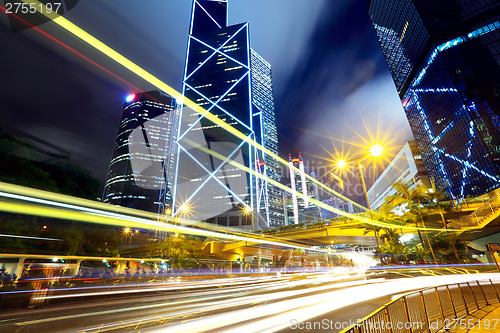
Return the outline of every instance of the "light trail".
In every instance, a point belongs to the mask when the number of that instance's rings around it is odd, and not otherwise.
[[[375,289],[370,285],[363,285],[331,292],[261,305],[251,308],[233,311],[229,313],[207,316],[173,325],[168,325],[164,328],[158,328],[153,332],[201,332],[228,327],[224,332],[245,332],[249,333],[274,332],[281,329],[290,328],[292,320],[303,322],[350,305],[361,303],[374,299],[399,293],[441,285],[459,283],[487,279],[498,279],[500,274],[480,274],[476,275],[403,278],[379,283]]]
[[[347,275],[330,276],[323,274],[301,281],[284,281],[271,286],[266,286],[261,289],[254,286],[249,289],[242,288],[243,293],[230,291],[224,294],[224,287],[212,296],[204,292],[196,292],[182,295],[188,299],[158,304],[136,305],[101,311],[92,311],[49,318],[43,318],[16,322],[15,325],[19,327],[55,322],[70,320],[82,318],[94,318],[98,320],[102,316],[130,313],[131,319],[123,320],[121,315],[113,322],[82,328],[78,332],[104,331],[131,328],[147,327],[148,331],[163,332],[202,332],[216,329],[231,332],[271,332],[289,327],[292,320],[302,322],[348,306],[395,294],[403,294],[410,291],[446,284],[462,283],[477,280],[496,279],[500,278],[500,274],[483,274],[421,277],[390,280],[383,279],[341,282]],[[338,282],[314,287],[314,283],[326,282]],[[298,290],[274,291],[284,288],[296,288],[302,288]],[[158,326],[164,324],[159,327],[151,328],[151,324]],[[234,308],[238,310],[226,311]],[[168,296],[162,299],[168,300]]]
[[[20,203],[0,201],[0,211],[15,213],[23,212],[23,214],[62,219],[91,223],[110,225],[121,227],[125,225],[130,227],[154,230],[156,229],[164,231],[203,236],[247,242],[247,245],[264,244],[296,249],[313,250],[312,248],[301,245],[283,241],[271,240],[264,236],[254,235],[253,237],[234,234],[218,232],[185,226],[159,222],[144,218],[126,215],[119,213],[114,213],[104,210],[96,209],[75,205],[71,205],[48,200],[43,200],[26,196],[13,195],[2,193],[12,198],[25,201],[31,201],[41,204],[50,205],[55,207],[48,207],[37,205],[31,205]],[[326,250],[320,249],[314,249],[314,251],[321,252],[326,252]]]
[[[211,237],[222,239],[228,239],[238,241],[246,241],[245,246],[252,246],[258,244],[276,245],[287,248],[310,250],[327,254],[332,254],[328,249],[314,249],[301,245],[289,242],[273,240],[266,237],[256,235],[250,236],[243,236],[226,232],[218,232],[200,229],[196,229],[186,226],[175,225],[168,223],[154,221],[151,219],[142,218],[95,208],[91,208],[71,203],[67,204],[56,201],[31,197],[23,194],[9,193],[5,191],[0,191],[0,195],[12,199],[36,203],[36,206],[17,203],[0,201],[0,211],[5,211],[15,213],[22,212],[26,214],[63,219],[74,220],[83,222],[110,225],[121,227],[125,225],[136,228],[148,229],[152,230],[158,228],[159,230]],[[351,259],[355,262],[357,266],[368,267],[375,263],[371,258],[346,254]],[[0,183],[0,190],[6,190],[19,192],[23,193],[30,190],[18,186]],[[90,202],[92,207],[102,207],[108,209],[114,206],[105,204]],[[77,199],[76,202],[81,203],[88,203],[83,199]],[[64,200],[65,196],[57,195],[58,200]],[[42,191],[42,197],[52,196]],[[54,207],[45,207],[39,205],[46,205]],[[113,258],[105,258],[109,260],[113,260]]]
[[[371,219],[353,214],[348,213],[326,204],[312,197],[308,200],[318,207],[323,208],[335,213],[340,214],[351,219],[359,221],[361,223],[365,223],[385,228],[398,229],[433,231],[440,231],[443,229],[429,228],[425,228],[401,225],[401,224],[392,224]],[[184,140],[193,147],[198,149],[215,157],[220,160],[224,160],[225,156],[205,147],[201,146],[195,142],[188,139]],[[227,163],[236,167],[248,173],[253,173],[257,176],[257,173],[249,168],[233,160],[229,160]],[[288,191],[288,187],[270,178],[266,181],[279,188]],[[295,192],[297,196],[303,198],[303,194],[299,192]],[[403,222],[397,221],[401,223]]]
[[[241,279],[220,279],[198,282],[186,282],[166,284],[161,284],[158,287],[149,285],[135,286],[133,287],[141,287],[136,289],[98,291],[92,291],[60,295],[56,295],[35,297],[34,299],[39,300],[57,299],[77,297],[91,297],[111,294],[109,295],[130,294],[132,293],[137,294],[158,291],[164,291],[187,290],[205,288],[213,288],[215,284],[219,287],[223,287],[227,290],[232,290],[236,289],[241,290],[249,290],[269,285],[270,286],[290,280],[290,277],[272,278],[266,277],[268,278],[257,279],[253,278]],[[64,289],[54,289],[51,291],[67,291],[76,292],[85,288],[66,288]],[[110,288],[122,289],[127,286],[116,285],[112,286],[100,286],[101,289]],[[97,287],[87,287],[84,289],[93,289]],[[27,291],[29,292],[39,292],[42,290],[34,291]],[[253,286],[253,284],[258,284],[258,286]]]
[[[215,124],[223,128],[243,141],[248,139],[248,136],[239,131],[221,119],[206,110],[194,102],[190,100],[162,81],[88,33],[68,20],[58,14],[38,11],[41,14],[47,17],[53,22],[83,41],[139,77],[178,100],[182,100],[184,104]],[[383,224],[378,221],[366,218],[362,218],[337,209],[315,200],[320,203],[322,208],[335,212],[343,216],[364,222],[373,225],[389,228],[403,228],[417,230],[423,230],[416,227],[405,227],[401,226],[402,222],[392,219],[398,223],[394,224],[387,223]],[[324,190],[342,200],[350,202],[366,211],[366,208],[343,196],[309,175],[305,174],[306,178]],[[268,155],[280,162],[283,166],[287,166],[288,162],[284,160],[255,141],[250,139],[252,145],[258,149],[262,150]],[[33,4],[37,10],[40,8],[41,2],[34,0],[20,0],[28,4]],[[48,34],[35,27],[33,27],[46,36],[67,48],[67,46]],[[263,178],[269,182],[271,180],[265,175],[256,174],[257,177]],[[97,66],[116,77],[117,76],[108,71],[99,65]],[[246,173],[254,171],[247,168]],[[295,167],[293,167],[296,172],[301,172]],[[97,65],[96,63],[87,58],[91,62]],[[288,187],[286,191],[291,191]],[[0,6],[4,11],[6,9]]]
[[[177,285],[171,284],[165,287],[172,288],[166,295],[151,296],[141,299],[105,301],[106,309],[99,305],[84,305],[76,307],[60,308],[59,316],[51,308],[19,313],[17,321],[10,320],[9,325],[20,329],[35,330],[42,327],[71,327],[71,332],[100,332],[130,329],[160,332],[202,332],[212,330],[231,332],[271,332],[290,327],[292,320],[301,322],[316,318],[347,306],[393,295],[401,296],[410,291],[447,284],[463,283],[477,280],[500,279],[499,273],[416,277],[412,278],[359,280],[364,275],[338,270],[328,273],[314,273],[292,274],[280,279],[276,276],[253,279],[248,277],[190,282],[185,285],[193,288],[189,290],[183,290]],[[89,291],[89,296],[99,296],[101,292],[93,293]],[[140,292],[141,286],[137,285],[133,291]],[[201,290],[196,289],[197,284]]]
[[[237,241],[245,241],[247,246],[251,246],[257,244],[277,245],[282,247],[298,249],[311,250],[311,248],[300,245],[287,242],[270,240],[264,237],[260,237],[256,235],[253,237],[248,237],[232,234],[198,229],[194,229],[190,227],[157,222],[150,219],[141,218],[94,208],[90,208],[73,204],[67,204],[45,199],[34,198],[29,196],[9,193],[1,190],[0,194],[9,198],[24,201],[30,201],[38,204],[37,206],[8,202],[0,202],[0,210],[15,213],[23,212],[25,214],[80,221],[82,222],[112,225],[119,227],[126,225],[131,227],[147,229],[157,229],[167,231],[172,231],[187,234],[198,235],[223,239],[229,239]],[[6,189],[23,192],[29,190],[18,186],[0,183],[0,189]],[[360,261],[360,258],[356,257],[351,259],[355,260],[357,265],[368,266],[374,263],[367,259]],[[98,203],[90,202],[93,207],[100,206],[109,209],[114,206]],[[314,251],[320,252],[328,254],[328,250],[320,249],[314,249]],[[57,195],[58,200],[65,199],[65,196]],[[52,195],[42,192],[44,197]],[[82,199],[78,199],[77,202],[87,202]],[[49,205],[55,207],[45,207],[39,205]]]
[[[26,199],[27,201],[44,204],[48,204],[57,207],[61,205],[68,207],[66,204],[80,206],[87,208],[94,208],[102,212],[117,213],[154,220],[158,220],[158,214],[115,205],[70,196],[17,185],[0,182],[0,193],[7,193],[6,197],[14,199]],[[227,227],[217,226],[217,231],[226,230],[230,233],[244,235],[251,235],[255,236],[255,234],[248,232]],[[180,219],[184,223],[191,223],[209,229],[214,229],[214,226],[206,223]],[[271,236],[267,236],[269,239],[274,238]],[[175,219],[170,218],[171,221],[175,221]]]
[[[26,236],[20,235],[16,235],[0,234],[0,237],[14,238],[27,239],[37,240],[56,241],[64,241],[61,239],[48,238],[40,237]]]
[[[183,316],[201,311],[211,311],[238,306],[243,306],[251,304],[276,300],[299,295],[305,293],[311,293],[346,286],[342,284],[331,284],[324,286],[309,288],[302,290],[275,292],[268,294],[261,294],[245,296],[245,292],[258,289],[259,293],[272,291],[277,289],[299,287],[312,284],[314,281],[309,280],[289,281],[291,277],[283,279],[282,278],[277,281],[254,286],[242,286],[234,287],[232,283],[227,283],[219,280],[220,284],[211,283],[208,285],[205,283],[198,283],[202,287],[215,287],[223,289],[207,292],[194,292],[189,294],[190,299],[152,305],[143,305],[104,311],[93,311],[75,315],[71,315],[25,321],[16,323],[17,326],[23,326],[77,318],[98,316],[109,314],[137,311],[168,307],[168,313],[171,314],[176,311],[175,316]],[[331,276],[327,281],[323,275],[312,277],[320,282],[333,282],[338,281],[350,276],[349,274]],[[221,300],[216,300],[222,298],[233,297],[238,296],[238,300],[233,300],[229,302],[225,299]],[[85,296],[96,296],[103,295],[103,293],[90,293]],[[367,282],[371,284],[383,281],[383,279],[378,279]],[[368,283],[364,281],[352,281],[350,284]],[[174,298],[186,298],[186,294],[181,294]],[[214,296],[211,294],[226,294],[226,296]],[[202,295],[203,299],[191,299]],[[78,297],[78,294],[74,295],[69,297]],[[165,299],[171,299],[168,295]],[[201,306],[199,302],[205,302]],[[205,297],[208,294],[212,296]],[[228,284],[231,288],[227,288]]]

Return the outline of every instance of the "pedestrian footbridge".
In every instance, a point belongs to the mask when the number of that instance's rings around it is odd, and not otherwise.
[[[448,229],[454,229],[460,235],[465,233],[469,234],[474,233],[478,236],[492,234],[500,231],[500,192],[497,192],[492,198],[470,214],[450,221],[448,224]]]

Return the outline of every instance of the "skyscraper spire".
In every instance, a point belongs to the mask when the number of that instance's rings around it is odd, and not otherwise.
[[[227,27],[227,0],[193,0],[192,16],[190,30],[190,34],[194,36],[199,36],[215,30]]]

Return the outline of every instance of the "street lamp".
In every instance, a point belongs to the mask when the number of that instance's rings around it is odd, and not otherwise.
[[[376,143],[369,148],[369,155],[375,158],[376,158],[382,155],[384,150],[382,146],[380,144]]]
[[[347,166],[347,162],[345,160],[341,159],[337,161],[337,167],[342,170],[343,169]]]
[[[125,236],[126,241],[128,238],[129,242],[129,246],[131,246],[132,233],[130,232],[132,232],[131,228],[127,227],[126,227],[123,229],[123,233]]]
[[[355,164],[357,164],[358,169],[359,177],[357,177],[360,181],[362,186],[366,202],[366,205],[368,209],[371,221],[373,218],[372,212],[367,192],[366,185],[362,168],[360,161],[362,157],[367,155],[362,155],[350,160],[355,160]],[[374,158],[378,158],[382,155],[384,150],[383,146],[378,143],[376,143],[368,148],[368,155]],[[346,168],[349,162],[343,159],[339,159],[336,163],[337,169],[342,170]],[[377,246],[377,250],[379,253],[379,246],[380,248],[378,237],[378,232],[374,229]],[[384,265],[382,258],[381,260],[381,264]]]
[[[370,218],[372,218],[371,208],[369,200],[367,193],[366,185],[362,168],[363,168],[360,162],[361,157],[357,157],[356,159],[355,157],[355,164],[357,165],[358,169],[359,177],[357,177],[360,181],[363,188],[364,193],[366,201],[367,207],[370,213]],[[377,144],[369,148],[369,155],[373,157],[378,157],[382,154],[383,150],[381,146]],[[346,168],[348,164],[348,162],[342,159],[341,159],[336,162],[338,169],[342,170]]]

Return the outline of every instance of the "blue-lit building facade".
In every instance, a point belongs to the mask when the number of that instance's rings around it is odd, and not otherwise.
[[[175,145],[180,107],[173,98],[157,91],[137,92],[128,96],[125,103],[109,167],[102,200],[107,203],[158,213],[164,204],[168,210],[171,205],[172,186],[175,164],[176,149]],[[164,200],[159,200],[162,192],[165,196]]]
[[[443,189],[448,198],[452,199],[483,194],[500,187],[500,2],[490,0],[467,1],[463,0],[439,0],[433,1],[413,0],[394,1],[370,0],[368,10],[415,139],[427,170],[439,189]]]
[[[184,104],[181,113],[178,140],[178,158],[176,168],[173,215],[220,225],[238,227],[246,229],[261,229],[269,226],[269,221],[276,221],[277,210],[270,209],[270,197],[276,190],[270,187],[268,179],[280,180],[276,165],[269,161],[263,149],[254,146],[253,141],[277,153],[277,141],[270,65],[250,48],[248,23],[227,26],[227,1],[194,0],[190,28],[183,88]],[[197,106],[189,105],[192,100]]]

